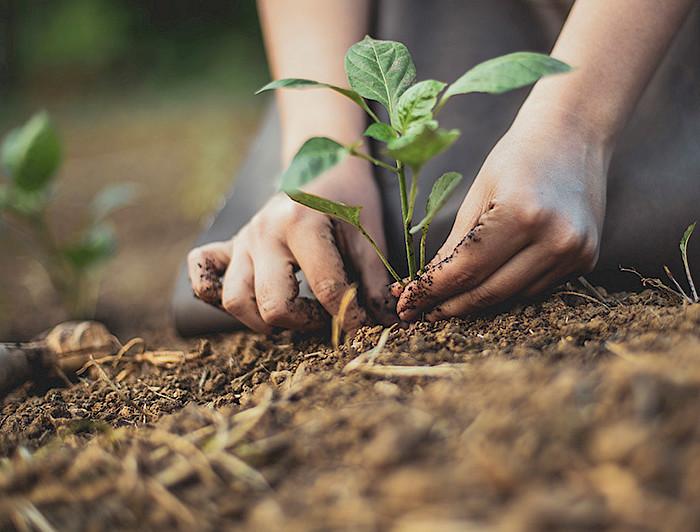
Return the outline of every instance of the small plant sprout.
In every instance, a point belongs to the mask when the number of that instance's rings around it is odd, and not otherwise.
[[[690,294],[686,293],[686,292],[675,278],[670,270],[667,266],[664,266],[664,271],[675,286],[678,292],[677,293],[686,303],[700,303],[700,300],[689,265],[687,253],[688,242],[696,227],[697,222],[694,222],[686,229],[680,241],[679,246],[686,276],[688,282]]]
[[[5,227],[10,228],[42,265],[47,273],[52,285],[61,298],[67,311],[72,318],[89,317],[93,312],[96,293],[98,267],[114,253],[116,242],[113,228],[108,219],[112,213],[130,202],[135,191],[135,185],[125,183],[108,186],[97,194],[90,205],[83,229],[72,239],[59,241],[51,229],[47,214],[52,198],[52,185],[61,162],[61,145],[59,137],[48,115],[44,112],[35,115],[24,125],[11,131],[5,138],[0,149],[0,158],[6,179],[0,182],[0,231]]]
[[[460,132],[455,129],[447,130],[440,127],[436,117],[452,96],[476,92],[498,94],[535,83],[540,77],[570,71],[570,66],[547,55],[527,52],[516,52],[486,61],[472,68],[450,85],[438,80],[426,80],[415,83],[416,70],[408,49],[400,42],[376,40],[368,36],[347,50],[344,65],[350,89],[310,80],[290,78],[273,81],[260,89],[257,93],[278,89],[326,88],[337,92],[353,101],[367,113],[372,122],[363,135],[384,144],[381,154],[394,161],[377,159],[361,150],[362,141],[346,146],[326,137],[313,137],[303,144],[282,176],[280,188],[293,200],[308,207],[351,224],[367,238],[394,279],[403,281],[359,221],[362,206],[350,206],[304,192],[300,188],[349,156],[359,157],[395,174],[399,187],[408,278],[413,279],[425,266],[425,244],[429,226],[463,177],[458,172],[447,172],[435,181],[421,221],[413,226],[416,199],[422,170],[426,163],[449,148],[459,138]],[[385,109],[388,120],[384,123],[370,107],[367,100],[378,102]],[[414,240],[420,232],[420,250],[417,261]]]

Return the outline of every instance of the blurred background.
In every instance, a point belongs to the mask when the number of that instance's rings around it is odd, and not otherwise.
[[[169,301],[178,266],[207,218],[220,205],[255,130],[264,99],[252,95],[268,76],[253,0],[0,0],[0,136],[28,120],[37,110],[46,109],[56,125],[63,145],[63,162],[54,184],[47,220],[58,241],[79,231],[89,200],[105,185],[122,182],[135,182],[138,192],[130,204],[112,216],[119,244],[115,257],[104,263],[95,314],[118,334],[143,334],[144,330],[169,327]],[[25,339],[68,316],[40,263],[32,256],[27,241],[0,224],[0,340]]]

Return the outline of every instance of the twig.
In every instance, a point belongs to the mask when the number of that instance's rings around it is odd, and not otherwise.
[[[636,270],[632,268],[627,268],[619,266],[620,271],[634,274],[638,276],[642,285],[646,287],[651,287],[669,293],[678,297],[682,300],[684,300],[683,295],[664,284],[660,279],[656,278],[648,278],[643,276]]]
[[[220,452],[212,456],[212,459],[227,470],[234,477],[242,479],[253,487],[259,490],[270,490],[271,488],[264,476],[258,471],[236,456],[232,454],[224,452]]]
[[[347,373],[356,370],[361,366],[374,364],[376,358],[380,355],[388,340],[390,334],[396,325],[395,324],[383,330],[377,343],[372,349],[359,355],[345,365],[342,372]]]
[[[179,404],[179,401],[162,393],[158,391],[153,387],[147,384],[141,379],[137,379],[137,382],[143,384],[145,388],[146,388],[152,393],[157,396],[175,402],[173,403]]]
[[[457,376],[472,367],[468,364],[456,364],[445,363],[433,366],[409,366],[387,365],[360,365],[355,369],[365,374],[388,377],[448,377]]]
[[[57,532],[56,530],[36,507],[33,503],[25,499],[17,505],[19,506],[18,510],[23,516],[29,522],[41,532]]]
[[[675,278],[669,268],[664,264],[664,270],[666,274],[673,283],[678,291],[682,296],[685,301],[689,303],[693,303],[693,301],[686,293]]]
[[[357,292],[357,284],[352,284],[345,292],[342,297],[339,305],[338,312],[332,319],[332,331],[331,338],[333,347],[337,349],[339,345],[346,314],[350,304],[355,297]]]
[[[578,281],[597,299],[607,307],[609,308],[607,304],[607,299],[601,294],[599,290],[595,287],[583,276],[579,276]]]
[[[565,290],[567,291],[558,291],[553,295],[567,295],[576,296],[590,301],[601,305],[608,309],[611,309],[606,303],[586,294],[580,293],[580,292]]]

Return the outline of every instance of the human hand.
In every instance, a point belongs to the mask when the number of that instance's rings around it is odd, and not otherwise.
[[[392,294],[399,298],[397,312],[402,320],[414,320],[424,313],[430,321],[469,314],[517,295],[534,295],[570,275],[589,272],[597,261],[605,208],[606,180],[610,148],[573,115],[564,114],[544,120],[536,108],[521,112],[511,128],[490,153],[461,206],[449,237],[422,274],[402,288],[398,283],[392,285]]]
[[[268,333],[275,327],[302,330],[314,330],[322,327],[332,315],[337,314],[341,298],[350,287],[353,274],[360,279],[360,291],[365,303],[362,307],[356,296],[345,313],[344,328],[351,331],[372,319],[387,321],[388,306],[387,273],[375,252],[362,236],[350,227],[292,201],[285,194],[277,194],[229,241],[212,243],[192,250],[188,257],[188,267],[191,284],[196,295],[207,302],[221,307],[245,325],[258,332]],[[362,222],[381,247],[385,248],[380,196],[369,165],[366,161],[350,159],[305,187],[306,191],[349,204],[363,206]],[[296,269],[302,270],[317,300],[300,297]]]

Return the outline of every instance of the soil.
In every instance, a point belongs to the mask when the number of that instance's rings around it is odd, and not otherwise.
[[[105,362],[69,386],[60,381],[28,385],[3,400],[0,415],[0,529],[111,530],[115,529],[368,530],[422,531],[435,530],[692,530],[700,528],[700,305],[686,306],[654,290],[606,295],[605,305],[587,296],[551,294],[543,300],[474,319],[415,324],[383,333],[382,327],[364,328],[335,350],[326,339],[284,333],[268,337],[243,332],[189,343],[155,332],[148,337],[149,349],[166,345],[169,351]]]

